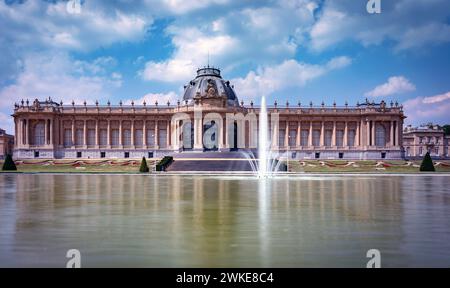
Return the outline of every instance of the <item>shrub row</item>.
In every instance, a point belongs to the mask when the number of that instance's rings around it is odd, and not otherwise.
[[[156,171],[166,171],[167,167],[168,167],[172,164],[173,160],[173,157],[171,156],[165,156],[160,162],[156,164]]]

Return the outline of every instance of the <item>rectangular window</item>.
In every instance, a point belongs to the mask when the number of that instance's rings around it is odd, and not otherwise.
[[[153,158],[154,157],[154,153],[152,152],[148,152],[148,158]]]
[[[105,129],[101,129],[99,133],[100,133],[99,145],[102,146],[106,146],[108,145],[107,136],[107,130]]]
[[[40,156],[40,152],[38,151],[34,151],[34,158],[39,158]]]
[[[76,154],[76,158],[82,158],[82,152],[77,152]]]
[[[76,141],[76,146],[83,146],[84,137],[83,133],[83,129],[76,129],[76,136],[75,143]]]
[[[336,146],[339,147],[343,147],[343,141],[344,131],[342,130],[337,130],[336,133]]]
[[[332,130],[325,130],[325,146],[327,147],[331,147],[332,145]]]
[[[65,147],[69,147],[73,146],[72,139],[72,130],[70,129],[65,129],[64,132],[64,145]]]
[[[285,130],[279,130],[278,143],[280,148],[281,147],[285,147]]]
[[[90,146],[95,146],[96,144],[95,138],[96,136],[95,129],[88,129],[88,136],[87,143],[88,141],[87,145]]]
[[[130,157],[130,153],[128,152],[124,152],[124,158],[129,158]]]
[[[301,146],[305,147],[308,146],[309,130],[302,130],[301,133]]]
[[[419,147],[419,155],[422,156],[423,156],[423,148],[421,147]]]
[[[291,154],[291,158],[294,159],[298,158],[297,157],[297,153],[296,152],[292,152]]]
[[[448,147],[445,147],[444,152],[445,156],[448,157],[449,155],[448,151]]]
[[[339,155],[339,159],[343,159],[344,157],[344,153],[339,153],[338,157]]]
[[[143,145],[143,130],[136,130],[135,133],[135,146],[138,147],[142,147]]]
[[[296,145],[297,131],[295,130],[290,130],[289,133],[289,146],[291,147],[295,147]]]
[[[162,148],[166,148],[167,146],[167,131],[164,129],[160,130],[159,131],[158,139],[159,143],[159,147]]]
[[[123,130],[123,145],[126,146],[131,146],[131,130],[125,129],[127,130]]]
[[[120,134],[118,129],[113,129],[111,132],[111,140],[112,146],[119,146],[119,140],[120,136],[119,136]]]
[[[356,131],[354,130],[349,130],[348,133],[348,137],[347,141],[348,141],[347,143],[349,147],[354,147],[355,145],[355,141]]]
[[[320,154],[321,153],[317,152],[315,154],[315,159],[319,159],[320,158]]]
[[[384,159],[386,158],[386,152],[382,152],[381,154],[381,158]]]
[[[436,156],[439,156],[439,148],[437,147],[435,147],[435,152]]]
[[[146,134],[147,140],[147,142],[148,146],[153,147],[155,146],[155,130],[153,129],[148,129],[147,132],[147,136]]]
[[[313,140],[312,138],[313,142],[313,146],[318,147],[320,146],[320,137],[321,131],[319,130],[313,130]]]
[[[100,158],[106,158],[106,152],[100,152]]]

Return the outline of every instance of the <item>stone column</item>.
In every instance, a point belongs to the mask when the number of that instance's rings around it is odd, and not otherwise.
[[[320,142],[320,146],[323,147],[325,146],[325,121],[322,121],[321,124],[321,129]]]
[[[100,142],[99,139],[100,138],[99,131],[99,121],[100,120],[96,119],[95,135],[95,146],[97,150],[99,147]]]
[[[111,147],[111,120],[108,119],[107,122],[108,122],[107,125],[107,148],[110,149]]]
[[[230,148],[229,141],[229,131],[228,131],[229,129],[228,124],[226,120],[226,118],[224,118],[223,121],[223,129],[224,127],[223,131],[225,140],[225,149],[229,149]],[[260,133],[259,130],[258,133]]]
[[[296,143],[296,147],[300,147],[301,143],[300,139],[301,135],[301,121],[298,121],[297,124],[297,128]]]
[[[72,119],[72,129],[71,127],[72,131],[71,130],[72,134],[72,148],[76,147],[75,146],[75,139],[76,141],[75,136],[75,121],[76,120]]]
[[[87,120],[84,120],[83,133],[83,147],[86,148],[87,148],[87,132],[88,134],[87,129]]]
[[[171,123],[170,119],[168,119],[166,125],[167,125],[166,128],[166,149],[170,149],[171,141],[171,136],[170,138],[171,132]]]
[[[402,120],[398,121],[397,121],[395,137],[395,140],[396,146],[401,146],[400,141],[400,140],[402,137],[402,132],[403,134],[402,127]]]
[[[336,139],[336,135],[337,125],[336,121],[333,121],[332,140],[332,146],[335,147],[337,146]]]
[[[314,122],[310,121],[309,133],[308,138],[308,145],[311,149],[313,147],[312,138],[313,127],[313,123]]]
[[[286,148],[290,147],[289,140],[290,139],[289,134],[289,121],[287,120],[286,119],[285,135],[285,146]]]
[[[279,149],[279,119],[276,119],[272,124],[271,122],[272,130],[272,147],[277,150]],[[271,121],[272,122],[272,118]]]
[[[44,134],[45,132],[44,137],[44,146],[48,146],[49,142],[48,131],[49,133],[48,128],[48,119],[44,119]]]
[[[131,146],[133,149],[135,146],[135,130],[134,132],[135,126],[135,121],[133,120],[131,120]]]
[[[343,146],[346,147],[348,146],[348,122],[345,122],[344,125],[344,129],[343,142]]]
[[[49,121],[49,145],[53,147],[54,146],[53,131],[53,121],[51,118]]]
[[[357,145],[355,145],[359,150],[361,143],[360,138],[361,122],[359,121],[357,122],[356,123],[355,144]]]
[[[147,149],[147,128],[146,123],[147,123],[146,119],[144,119],[143,124],[143,148],[146,149]]]
[[[59,141],[60,147],[64,147],[65,146],[64,143],[65,136],[64,133],[65,135],[64,125],[64,121],[60,119],[59,122]]]
[[[123,130],[123,124],[122,122],[124,121],[120,120],[119,121],[119,147],[122,148],[123,148],[123,138],[122,134]]]
[[[370,120],[366,122],[366,143],[367,147],[370,147],[371,145],[371,129],[370,124],[371,126],[371,122]]]
[[[154,134],[155,139],[154,141],[155,145],[155,149],[159,149],[159,140],[158,142],[159,134],[159,128],[158,121],[156,118],[155,123],[155,136]]]
[[[371,131],[372,130],[371,134],[372,142],[372,146],[376,146],[375,139],[376,123],[376,121],[374,121],[373,120],[372,125]]]
[[[219,150],[221,150],[225,148],[224,141],[225,137],[225,133],[226,133],[224,130],[223,117],[221,117],[221,121],[217,123],[216,124],[218,128],[217,132],[218,134],[218,146]],[[174,144],[173,142],[172,144]]]

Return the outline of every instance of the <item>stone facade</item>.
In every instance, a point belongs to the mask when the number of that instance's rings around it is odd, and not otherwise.
[[[239,103],[230,82],[222,80],[219,69],[204,68],[197,71],[197,77],[186,86],[184,99],[173,105],[169,103],[148,105],[147,103],[124,105],[75,104],[67,105],[56,103],[50,99],[43,101],[36,100],[32,103],[25,101],[15,105],[14,116],[17,139],[15,149],[15,159],[40,158],[125,158],[158,157],[171,154],[208,151],[240,151],[257,152],[258,124],[260,108],[250,104]],[[287,103],[282,107],[276,103],[268,108],[271,121],[270,130],[272,150],[296,159],[403,159],[402,147],[404,114],[401,106],[396,103],[387,104],[383,101],[377,104],[366,102],[352,107],[346,104],[340,107],[335,104],[329,107],[324,104],[315,107],[312,103],[306,106],[299,104],[294,107]],[[205,145],[205,134],[211,140],[212,144]]]
[[[403,143],[405,151],[405,157],[408,159],[421,159],[428,151],[433,159],[449,159],[449,152],[450,136],[446,136],[443,129],[436,125],[426,125],[428,126],[416,127],[407,126],[404,131],[404,136]]]
[[[6,134],[5,130],[1,129],[0,130],[0,159],[4,159],[5,158],[7,154],[13,154],[14,144],[14,136]]]

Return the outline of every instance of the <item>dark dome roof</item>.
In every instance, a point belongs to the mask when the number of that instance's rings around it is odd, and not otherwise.
[[[206,67],[197,70],[197,74],[196,78],[190,81],[185,87],[183,101],[187,100],[189,104],[193,103],[192,101],[198,92],[202,98],[207,95],[208,85],[212,85],[219,96],[223,95],[227,95],[227,104],[231,106],[239,105],[238,99],[230,82],[222,79],[219,69],[215,68]]]

